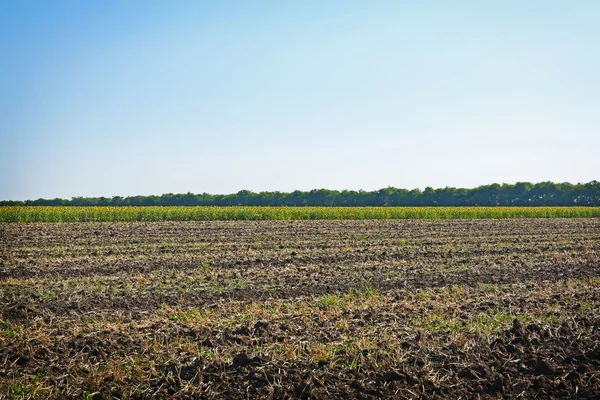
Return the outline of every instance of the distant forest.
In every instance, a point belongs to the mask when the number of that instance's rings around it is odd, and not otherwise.
[[[469,189],[448,187],[436,189],[428,187],[424,190],[417,189],[409,190],[390,187],[374,191],[364,191],[315,189],[309,191],[277,192],[255,192],[244,190],[234,194],[221,195],[188,193],[182,194],[164,194],[160,196],[100,197],[74,197],[70,200],[62,199],[44,199],[21,201],[0,201],[0,205],[55,206],[413,206],[600,206],[600,182],[594,181],[579,184],[544,182],[537,183],[521,182],[514,184],[492,184]]]

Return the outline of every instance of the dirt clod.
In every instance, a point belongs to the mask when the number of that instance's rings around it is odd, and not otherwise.
[[[534,371],[532,371],[536,374],[547,375],[553,375],[555,371],[555,370],[549,362],[545,360],[540,360],[535,364],[534,369]]]
[[[255,365],[260,364],[261,361],[259,357],[250,357],[245,353],[240,353],[234,357],[230,368],[245,367],[251,365]]]

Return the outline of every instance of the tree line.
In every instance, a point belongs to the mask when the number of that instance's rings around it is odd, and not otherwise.
[[[469,189],[448,187],[435,189],[427,186],[424,190],[416,189],[411,190],[389,187],[374,191],[335,190],[321,189],[287,192],[272,191],[254,192],[247,190],[242,190],[234,194],[195,194],[191,193],[120,197],[74,197],[70,199],[42,199],[22,201],[0,201],[0,205],[53,206],[414,206],[600,206],[600,182],[594,181],[580,184],[544,182],[537,183],[521,182],[514,184],[491,184]]]

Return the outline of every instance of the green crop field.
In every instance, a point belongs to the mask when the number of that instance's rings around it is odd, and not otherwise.
[[[600,217],[600,207],[240,207],[175,206],[161,207],[104,207],[6,206],[0,208],[0,222],[95,222],[140,221],[198,221],[221,220],[329,220],[346,219],[355,220],[378,219],[460,219],[469,218],[473,219],[492,218],[565,218]]]

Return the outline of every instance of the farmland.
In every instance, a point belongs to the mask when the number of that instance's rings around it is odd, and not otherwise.
[[[223,207],[201,206],[182,207],[178,206],[121,207],[103,206],[88,207],[82,206],[1,206],[0,211],[0,222],[101,222],[198,221],[227,220],[345,220],[386,219],[445,219],[498,218],[567,218],[600,217],[600,207],[323,207],[249,207],[243,206]]]
[[[305,399],[354,398],[597,398],[600,391],[600,221],[598,208],[385,208],[374,210],[355,208],[213,208],[125,207],[110,215],[109,208],[46,207],[26,208],[7,207],[0,210],[0,360],[0,398],[105,399],[160,398],[301,398]],[[68,222],[73,221],[107,221],[109,217],[121,222]]]

